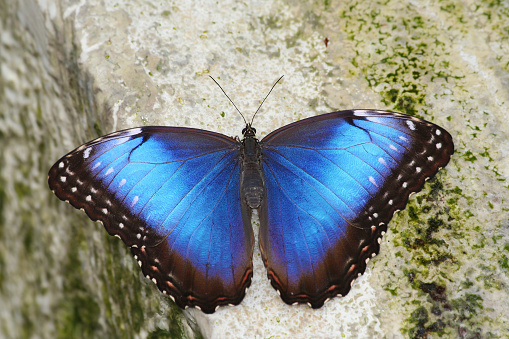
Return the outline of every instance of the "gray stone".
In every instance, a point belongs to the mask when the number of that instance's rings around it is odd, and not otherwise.
[[[508,333],[509,215],[508,209],[509,147],[509,44],[507,3],[388,1],[384,3],[348,1],[298,2],[246,1],[69,1],[0,0],[0,306],[0,336],[11,338],[36,337],[205,337],[209,338],[272,337],[360,338],[385,337],[502,337]],[[456,152],[448,166],[411,198],[408,207],[393,218],[379,253],[345,298],[336,297],[319,310],[284,304],[269,283],[257,248],[254,253],[254,280],[243,302],[237,307],[223,307],[211,316],[194,309],[181,311],[143,276],[124,243],[107,235],[102,226],[91,222],[82,212],[60,202],[47,188],[47,171],[62,155],[90,139],[123,128],[151,125],[189,126],[240,137],[244,121],[207,75],[214,76],[247,117],[251,116],[274,81],[284,73],[284,81],[277,86],[254,121],[260,138],[275,129],[296,120],[340,109],[371,108],[394,110],[422,117],[446,128],[455,140]]]

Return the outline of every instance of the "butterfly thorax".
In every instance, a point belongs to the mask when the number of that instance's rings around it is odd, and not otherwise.
[[[250,208],[255,209],[259,208],[265,195],[264,183],[264,179],[261,164],[261,150],[259,142],[255,137],[256,130],[249,125],[243,130],[244,138],[241,142],[241,167],[240,189],[241,197],[247,204]]]

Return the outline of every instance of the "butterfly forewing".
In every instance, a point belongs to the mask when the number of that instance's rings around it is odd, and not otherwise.
[[[92,220],[100,220],[110,234],[119,236],[130,248],[140,264],[144,274],[153,280],[161,291],[170,295],[180,307],[195,306],[210,314],[219,305],[240,303],[251,280],[252,270],[253,235],[249,218],[242,215],[239,191],[240,166],[239,159],[239,145],[236,140],[219,134],[195,129],[167,127],[143,127],[114,133],[92,141],[67,154],[51,168],[48,179],[50,187],[59,198],[67,201],[76,208],[84,209]]]
[[[322,306],[326,300],[338,294],[346,295],[354,279],[365,271],[367,260],[379,252],[379,240],[387,228],[387,224],[395,211],[403,209],[411,193],[421,189],[425,180],[447,164],[453,151],[452,137],[443,129],[423,120],[392,112],[369,110],[335,112],[307,119],[288,125],[268,135],[261,142],[267,197],[261,208],[260,246],[271,283],[280,293],[286,303],[305,302],[316,308]]]

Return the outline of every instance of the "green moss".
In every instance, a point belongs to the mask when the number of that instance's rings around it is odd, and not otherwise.
[[[382,102],[387,105],[390,106],[396,103],[397,100],[399,95],[400,91],[396,89],[390,89],[390,90],[382,92]]]
[[[147,339],[159,339],[174,338],[174,336],[170,331],[163,329],[157,328],[157,329],[149,333],[148,332]]]
[[[98,303],[91,297],[82,292],[72,293],[72,297],[62,303],[59,308],[59,320],[58,338],[90,338],[95,337],[96,331],[100,329],[99,318],[101,313]]]
[[[392,296],[397,296],[397,292],[398,288],[397,287],[392,289],[390,288],[385,287],[384,290],[388,291]]]
[[[414,222],[419,220],[419,212],[417,206],[416,206],[410,202],[407,206],[406,210],[411,221],[415,221]]]
[[[30,338],[34,337],[34,334],[37,333],[37,329],[32,319],[34,319],[33,318],[30,313],[34,305],[30,303],[31,304],[27,304],[26,301],[23,306],[22,306],[20,310],[21,316],[21,337],[24,338]]]
[[[0,293],[3,293],[4,291],[4,286],[6,275],[5,269],[6,265],[6,263],[5,258],[2,252],[0,250]]]
[[[30,220],[33,222],[29,222],[29,220],[24,220],[27,219],[32,219],[32,215],[24,215],[22,218],[23,220],[21,228],[21,232],[20,232],[22,236],[24,248],[26,253],[29,255],[33,253],[34,235],[34,227],[33,220]]]
[[[483,309],[482,301],[482,297],[478,295],[470,293],[468,293],[462,298],[455,299],[451,301],[451,305],[457,312],[460,321],[463,321],[471,319],[477,315],[479,311]]]
[[[6,241],[4,233],[4,227],[5,223],[4,216],[4,210],[6,207],[6,195],[4,189],[6,187],[1,177],[0,178],[0,243]],[[6,268],[5,262],[4,251],[0,251],[0,293],[3,293],[4,289],[4,284],[6,276],[5,268]]]
[[[14,181],[14,188],[18,198],[20,199],[18,200],[22,200],[26,197],[31,195],[31,191],[29,186],[23,182],[16,181],[15,183]]]
[[[129,323],[123,328],[117,330],[121,331],[120,336],[125,336],[125,333],[139,333],[145,321],[146,316],[150,316],[150,311],[147,312],[146,305],[141,301],[142,295],[140,292],[144,288],[144,284],[138,277],[138,275],[129,275],[124,265],[119,264],[119,258],[127,257],[131,256],[127,248],[121,240],[110,236],[105,231],[103,234],[105,244],[108,244],[107,248],[108,252],[105,258],[104,269],[99,272],[100,279],[106,283],[102,284],[103,291],[102,296],[103,296],[102,303],[110,319],[114,315],[119,318],[111,320],[115,323],[123,322],[123,319],[129,319]],[[134,266],[135,271],[139,269],[133,260],[129,265]]]
[[[104,231],[103,250],[108,252],[101,256],[97,256],[95,262],[98,266],[97,279],[101,281],[99,285],[102,289],[101,293],[90,289],[90,285],[85,282],[84,273],[81,269],[91,250],[83,226],[76,226],[73,231],[67,251],[67,260],[64,266],[64,296],[57,308],[57,319],[59,337],[64,338],[79,337],[83,338],[110,337],[127,338],[140,333],[146,326],[146,319],[161,315],[160,305],[164,300],[147,297],[153,294],[160,295],[155,286],[140,279],[138,274],[130,275],[129,272],[138,272],[139,268],[133,260],[125,262],[122,258],[130,255],[128,248],[118,239],[110,236]],[[185,332],[182,326],[182,311],[168,299],[170,306],[165,311],[167,329],[153,332],[156,336],[163,337],[164,333],[168,333],[170,338],[185,338]]]
[[[449,301],[447,295],[445,285],[436,283],[426,283],[414,280],[412,285],[416,287],[428,296],[427,302],[423,305],[418,302],[414,304],[419,306],[413,311],[407,321],[410,326],[406,330],[410,338],[427,338],[430,333],[435,333],[441,336],[447,333],[450,335],[457,332],[457,323],[461,323],[464,328],[466,333],[471,333],[476,332],[475,322],[468,321],[475,318],[479,311],[483,309],[481,296],[473,294],[465,294],[464,297]],[[424,305],[429,305],[429,312],[427,307]]]
[[[439,320],[428,325],[429,320],[428,311],[424,307],[420,307],[413,312],[412,313],[409,322],[415,325],[409,329],[408,333],[410,338],[428,338],[430,333],[436,333],[440,335],[444,333],[443,329],[447,326],[443,322]]]
[[[503,271],[505,271],[506,275],[509,273],[509,259],[506,255],[502,255],[498,262]]]
[[[4,239],[3,228],[5,223],[4,216],[4,210],[6,207],[6,194],[4,188],[6,187],[4,182],[3,181],[0,176],[0,242]]]
[[[101,136],[105,133],[102,132],[101,124],[97,121],[96,121],[93,126],[94,126],[94,131],[97,136]]]
[[[282,28],[283,23],[282,22],[279,17],[280,16],[274,15],[270,15],[268,16],[260,17],[260,21],[263,25],[267,26],[267,29],[273,30]]]
[[[57,315],[58,321],[55,323],[58,325],[57,332],[59,338],[84,337],[84,338],[93,337],[95,332],[99,329],[99,317],[101,314],[101,310],[97,301],[92,297],[93,293],[90,293],[83,281],[83,274],[80,269],[82,267],[80,250],[86,246],[82,232],[76,232],[71,239],[67,252],[67,261],[64,266],[64,294],[65,296],[58,307]]]

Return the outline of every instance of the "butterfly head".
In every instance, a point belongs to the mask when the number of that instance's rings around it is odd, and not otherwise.
[[[256,129],[251,126],[253,125],[249,124],[246,124],[246,126],[242,131],[242,135],[243,133],[244,138],[253,137],[255,137],[256,131]]]

